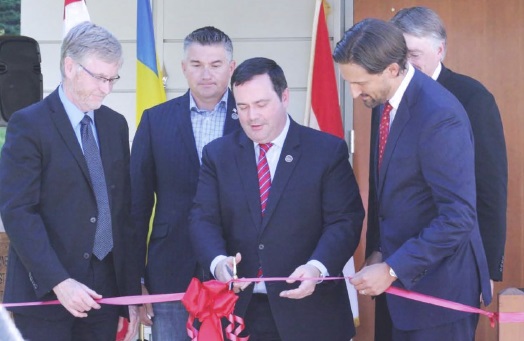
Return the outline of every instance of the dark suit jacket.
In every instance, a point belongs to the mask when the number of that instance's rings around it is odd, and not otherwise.
[[[82,150],[56,90],[45,99],[14,114],[9,121],[6,140],[0,159],[0,211],[5,228],[10,240],[10,246],[4,302],[17,302],[56,299],[51,289],[60,282],[70,277],[80,282],[85,282],[91,258],[96,226],[97,206],[86,163]],[[140,293],[139,276],[136,270],[136,236],[130,219],[129,142],[126,118],[103,105],[94,115],[111,208],[114,245],[113,252],[119,295],[135,295]],[[20,308],[18,312],[59,319],[69,314],[62,306]]]
[[[377,108],[373,111],[367,251],[380,250],[385,260],[395,271],[399,279],[393,285],[426,294],[473,306],[479,306],[480,287],[485,301],[488,305],[491,299],[488,269],[477,223],[473,138],[468,118],[463,108],[453,95],[428,77],[417,70],[402,99],[391,127],[381,169],[378,174],[376,164],[378,143],[377,139],[381,108]],[[422,329],[463,318],[463,313],[412,301],[387,294],[389,310],[395,327],[404,330]]]
[[[179,292],[184,292],[195,273],[197,263],[191,247],[188,231],[188,216],[196,190],[200,165],[190,115],[190,100],[189,91],[184,95],[144,111],[142,118],[132,145],[131,170],[132,192],[132,215],[138,231],[140,243],[137,251],[142,260],[146,260],[146,241],[151,215],[153,211],[155,196],[157,200],[154,215],[153,230],[150,238],[145,275],[146,285],[151,294]],[[230,91],[228,98],[224,135],[240,128],[236,112],[234,98]]]
[[[292,120],[272,183],[264,218],[261,218],[259,193],[254,144],[242,130],[208,144],[204,149],[203,161],[195,204],[191,212],[191,239],[199,261],[208,268],[217,255],[232,255],[240,251],[242,259],[238,266],[238,277],[254,278],[261,264],[265,277],[289,276],[297,267],[314,259],[324,264],[332,277],[341,274],[344,265],[353,254],[359,242],[364,213],[357,184],[348,160],[348,151],[345,143],[336,137],[301,126]],[[279,298],[279,292],[298,286],[279,282],[266,282],[271,309],[282,340],[349,340],[355,332],[344,281],[327,281],[319,285],[311,296],[298,300]],[[241,293],[234,312],[243,317],[253,291],[253,285]]]
[[[454,94],[464,107],[469,117],[475,141],[475,164],[477,199],[477,212],[480,231],[488,263],[491,279],[501,282],[503,275],[504,251],[506,236],[506,220],[508,168],[506,148],[502,123],[498,107],[492,94],[479,82],[467,76],[455,73],[443,66],[437,81]]]

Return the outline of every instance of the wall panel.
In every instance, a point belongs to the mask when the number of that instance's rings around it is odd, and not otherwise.
[[[503,288],[510,287],[524,287],[524,251],[521,246],[524,240],[524,153],[522,149],[524,145],[524,135],[520,131],[524,124],[524,99],[521,95],[524,85],[524,21],[524,4],[521,0],[491,1],[464,0],[460,1],[446,0],[387,0],[354,0],[354,21],[357,22],[368,17],[373,17],[388,20],[401,8],[415,6],[427,6],[438,12],[446,25],[448,36],[448,51],[445,61],[446,65],[455,71],[472,76],[480,81],[494,94],[500,109],[505,132],[509,164],[508,223],[504,276],[504,281],[495,284],[495,294]],[[369,154],[369,141],[370,111],[359,102],[355,100],[354,123],[357,134],[354,165],[360,186],[367,191],[367,185]],[[361,319],[362,325],[358,330],[356,341],[373,340],[373,304],[371,300],[364,299],[359,302],[364,315]],[[476,339],[480,341],[496,340],[496,330],[489,327],[489,323],[485,317],[481,317]],[[365,240],[363,240],[357,254],[357,265],[359,260],[363,261]],[[497,299],[486,309],[494,311],[497,306]]]
[[[218,0],[214,1],[198,0],[187,1],[177,0],[152,0],[158,59],[168,75],[166,91],[168,98],[173,98],[185,92],[187,85],[181,70],[182,48],[183,38],[194,29],[207,25],[214,25],[228,34],[234,42],[234,57],[238,64],[249,57],[262,56],[274,59],[283,67],[292,93],[289,110],[296,121],[302,122],[305,103],[314,4],[315,0]],[[136,0],[90,0],[87,5],[92,21],[107,28],[120,39],[123,45],[125,62],[120,73],[122,78],[116,85],[112,94],[106,98],[106,103],[125,115],[130,126],[132,139],[135,130],[136,54]],[[56,88],[60,81],[58,66],[62,33],[63,2],[58,1],[48,2],[36,0],[22,0],[22,34],[33,37],[39,42],[42,56],[42,67],[45,96]],[[330,0],[331,12],[327,18],[330,35],[338,36],[341,30],[340,12],[341,0]]]

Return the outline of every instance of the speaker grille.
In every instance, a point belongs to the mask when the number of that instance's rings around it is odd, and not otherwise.
[[[33,38],[22,36],[0,36],[0,124],[5,124],[13,113],[18,110],[41,100],[43,96],[43,90],[41,68],[40,64],[41,60],[38,43]]]

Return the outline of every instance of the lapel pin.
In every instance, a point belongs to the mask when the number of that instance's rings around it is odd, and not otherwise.
[[[293,157],[290,155],[286,155],[285,157],[285,161],[288,162],[288,163],[293,161]]]
[[[233,120],[237,120],[238,118],[238,116],[236,108],[235,107],[232,111],[231,117]]]

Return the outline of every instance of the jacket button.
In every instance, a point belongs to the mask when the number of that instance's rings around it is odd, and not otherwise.
[[[90,220],[91,223],[96,223],[96,219],[97,221],[96,217],[91,217]]]
[[[258,250],[263,250],[264,248],[264,244],[259,244],[258,248],[260,249]]]
[[[90,254],[88,253],[84,253],[83,256],[84,259],[89,259],[90,258]]]

